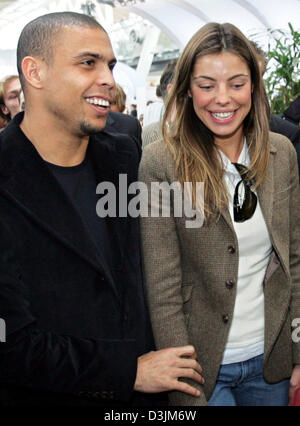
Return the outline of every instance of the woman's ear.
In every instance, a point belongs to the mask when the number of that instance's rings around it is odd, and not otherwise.
[[[5,106],[7,105],[1,104],[0,103],[0,107],[1,109],[3,114],[5,115],[9,115],[9,111],[7,107]]]
[[[192,98],[192,94],[189,88],[188,90],[188,97]]]
[[[46,65],[44,62],[37,58],[36,58],[28,56],[23,59],[22,64],[22,71],[25,78],[28,84],[38,89],[43,87],[43,82],[44,68]]]

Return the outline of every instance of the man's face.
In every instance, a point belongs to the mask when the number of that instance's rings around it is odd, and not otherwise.
[[[19,113],[21,109],[20,107],[20,103],[19,99],[21,91],[21,86],[19,78],[15,78],[5,84],[3,96],[4,96],[4,101],[5,105],[9,112],[12,119],[17,113]]]
[[[53,50],[53,57],[49,65],[44,64],[42,104],[38,107],[43,109],[56,127],[80,137],[101,131],[105,126],[107,117],[114,94],[115,86],[112,70],[116,62],[109,39],[105,32],[100,29],[71,27],[63,29],[54,41]]]

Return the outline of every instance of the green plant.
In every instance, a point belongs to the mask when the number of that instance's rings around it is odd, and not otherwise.
[[[274,114],[282,113],[289,105],[300,93],[300,32],[294,29],[291,23],[289,23],[289,32],[278,30],[269,30],[268,33],[271,38],[267,55],[268,63],[267,73],[268,77],[265,78],[266,89],[270,100],[271,110]]]

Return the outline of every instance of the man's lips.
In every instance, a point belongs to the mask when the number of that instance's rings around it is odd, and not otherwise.
[[[111,104],[111,102],[107,98],[92,96],[94,97],[89,97],[85,98],[88,103],[92,105],[101,106],[99,107],[109,108]]]

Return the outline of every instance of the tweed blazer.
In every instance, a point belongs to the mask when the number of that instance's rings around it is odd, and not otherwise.
[[[157,347],[161,348],[191,344],[195,347],[198,360],[203,369],[204,385],[193,384],[202,391],[199,399],[180,392],[170,392],[170,398],[172,405],[206,405],[214,388],[232,321],[235,302],[239,255],[237,237],[234,230],[229,211],[226,207],[216,221],[208,226],[188,229],[185,225],[186,217],[144,217],[141,221],[143,254],[148,298],[153,328]],[[300,198],[296,152],[289,140],[282,135],[270,133],[271,143],[269,163],[264,180],[257,191],[262,211],[272,242],[273,250],[263,283],[265,306],[265,342],[263,372],[265,380],[270,383],[275,383],[291,376],[293,364],[300,364],[300,343],[292,343],[291,321],[295,318],[300,318]],[[151,182],[165,181],[169,183],[176,181],[173,158],[165,143],[161,140],[148,146],[144,151],[141,163],[139,180],[145,182],[150,188]],[[227,286],[229,280],[233,285]]]

